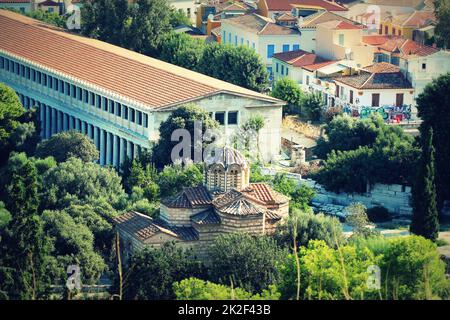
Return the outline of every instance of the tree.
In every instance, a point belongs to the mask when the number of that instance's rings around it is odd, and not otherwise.
[[[275,190],[291,198],[290,205],[291,208],[297,208],[304,211],[310,211],[311,209],[309,205],[315,195],[315,191],[311,188],[304,184],[300,185],[295,181],[287,177],[285,173],[277,173],[271,183]]]
[[[124,208],[126,201],[126,195],[122,187],[120,178],[114,169],[104,168],[97,164],[91,163],[85,163],[81,160],[77,158],[70,158],[68,161],[60,163],[56,166],[51,168],[45,173],[43,178],[42,199],[42,209],[56,210],[65,208],[71,204],[83,204],[105,202],[118,209]]]
[[[232,47],[227,45],[219,44],[212,44],[205,47],[202,57],[196,70],[205,74],[222,80],[237,85],[253,90],[261,92],[267,90],[268,84],[268,72],[259,55],[252,49],[245,46]]]
[[[158,179],[158,183],[160,190],[161,194],[166,197],[175,195],[180,192],[183,188],[188,187],[192,187],[200,185],[203,181],[203,176],[202,172],[199,168],[199,165],[189,164],[184,166],[175,164],[177,165],[165,166],[159,175]]]
[[[289,104],[285,108],[285,112],[295,114],[300,114],[301,110],[300,109],[301,102],[303,97],[302,92],[299,86],[296,82],[291,79],[287,78],[280,78],[275,84],[271,93],[272,96],[287,102]]]
[[[94,236],[87,226],[80,222],[76,222],[70,215],[62,211],[44,211],[42,218],[44,222],[44,227],[46,232],[53,240],[54,251],[51,253],[56,259],[57,271],[53,273],[52,278],[60,283],[64,283],[66,278],[66,269],[68,265],[79,265],[81,271],[82,283],[95,284],[106,267],[105,263],[101,256],[94,251]]]
[[[411,232],[424,237],[433,241],[437,240],[439,229],[439,217],[437,209],[436,198],[435,169],[435,151],[432,143],[433,139],[433,130],[431,127],[423,138],[421,159],[418,168],[417,177],[412,189],[412,195],[413,217],[410,228]]]
[[[124,296],[125,299],[165,300],[172,299],[176,297],[172,286],[174,282],[180,281],[189,277],[198,277],[203,275],[203,267],[199,262],[194,260],[190,253],[179,248],[173,243],[166,243],[160,248],[147,247],[131,256],[128,267],[125,271]]]
[[[369,228],[370,222],[366,211],[366,207],[360,203],[353,203],[346,208],[347,215],[346,216],[346,222],[349,226],[353,227],[353,236],[360,237],[368,237],[373,236],[379,234],[375,231],[374,231]]]
[[[256,293],[269,288],[269,285],[276,283],[279,278],[279,273],[275,266],[286,256],[286,251],[278,246],[274,240],[266,236],[253,236],[246,234],[229,234],[219,236],[215,241],[211,249],[210,257],[211,263],[211,277],[216,282],[227,285],[232,281],[233,286],[238,286],[252,293]]]
[[[297,247],[308,245],[309,241],[314,240],[323,240],[328,246],[333,247],[341,243],[344,243],[344,236],[342,232],[342,226],[337,218],[328,216],[323,214],[315,214],[310,211],[306,212],[296,209],[295,209],[290,212],[289,217],[278,226],[275,237],[281,246],[292,249],[294,236],[295,237]]]
[[[314,121],[319,121],[322,115],[322,111],[324,103],[323,104],[323,99],[320,93],[308,93],[302,98],[301,107],[304,111],[308,117],[310,119]]]
[[[371,251],[366,248],[359,248],[349,245],[341,246],[333,249],[326,245],[325,241],[317,240],[311,240],[307,247],[301,247],[298,254],[300,259],[301,271],[301,283],[300,298],[309,300],[364,299],[375,297],[374,290],[367,287],[367,279],[369,275],[367,271],[368,267],[377,263],[380,257],[375,257]],[[280,271],[282,276],[278,288],[281,294],[281,299],[294,299],[296,294],[296,263],[293,255],[289,255],[285,263],[279,265]]]
[[[164,35],[172,30],[172,26],[170,25],[171,11],[169,6],[166,0],[137,0],[135,5],[130,8],[130,21],[126,39],[128,48],[137,52],[156,57],[158,54],[158,49],[164,37]]]
[[[123,46],[126,45],[125,38],[126,34],[127,20],[129,19],[128,2],[127,0],[96,0],[98,1],[84,0],[81,9],[81,16],[82,20],[81,27],[81,34],[117,45]]]
[[[159,199],[159,191],[160,189],[157,183],[158,179],[158,173],[156,169],[152,164],[148,164],[144,166],[141,162],[137,160],[133,160],[130,170],[130,173],[125,182],[124,180],[125,190],[130,193],[135,187],[142,188],[143,194],[149,201],[153,201]]]
[[[205,44],[200,39],[196,39],[184,33],[179,33],[171,32],[165,35],[164,39],[161,43],[159,58],[170,63],[192,70],[196,69],[202,56]]]
[[[381,278],[384,282],[381,287],[384,289],[382,292],[385,299],[402,299],[400,300],[448,298],[450,290],[449,282],[445,277],[445,264],[439,257],[436,245],[432,242],[419,236],[410,236],[387,240],[388,247],[383,251],[383,257],[380,265],[382,273]]]
[[[36,156],[42,158],[52,156],[58,162],[65,162],[71,157],[75,157],[80,159],[84,162],[92,162],[98,159],[99,153],[92,141],[85,135],[76,131],[69,131],[67,132],[62,132],[54,135],[50,138],[40,143],[36,150]]]
[[[177,301],[178,300],[279,300],[280,295],[276,290],[275,286],[270,286],[269,290],[265,290],[260,294],[253,295],[250,293],[240,288],[231,287],[191,277],[192,278],[185,279],[179,282],[175,282],[173,286]]]
[[[16,166],[10,174],[11,179],[5,187],[6,193],[6,209],[13,214],[0,243],[1,248],[0,263],[0,288],[10,299],[40,299],[48,296],[51,280],[49,276],[52,258],[50,254],[52,249],[49,237],[44,233],[42,219],[37,215],[39,202],[36,168],[30,160],[26,159],[21,166]]]
[[[19,98],[12,88],[8,87],[0,82],[0,150],[6,150],[10,147],[9,142],[10,135],[14,132],[19,125],[19,118],[24,114],[24,109],[20,102]],[[5,160],[8,158],[8,154],[2,156],[0,159]]]
[[[192,25],[192,23],[188,16],[181,10],[179,10],[173,7],[170,12],[170,25],[175,28],[175,27],[182,26],[188,26]]]
[[[435,0],[434,2],[436,19],[437,21],[435,29],[435,35],[437,39],[437,43],[439,47],[448,48],[450,47],[450,2],[447,0]]]
[[[173,112],[170,115],[165,121],[160,124],[159,133],[160,131],[160,137],[157,143],[152,150],[153,161],[157,168],[162,168],[166,165],[172,163],[171,154],[173,149],[179,142],[175,141],[171,141],[172,133],[177,129],[186,129],[190,134],[191,157],[193,157],[194,151],[194,128],[195,122],[201,122],[202,136],[207,129],[211,129],[218,128],[218,123],[210,117],[208,113],[202,109],[192,104],[178,108]]]
[[[449,104],[443,102],[450,101],[450,72],[439,77],[426,86],[424,90],[417,99],[418,111],[418,115],[423,121],[420,127],[421,136],[427,136],[430,127],[433,131],[433,138],[432,143],[435,150],[435,174],[436,194],[438,213],[442,212],[443,205],[445,200],[450,200],[450,165],[450,144],[447,142],[450,135],[450,108]],[[426,148],[425,144],[428,143],[427,139],[420,139],[422,149]]]
[[[258,114],[251,117],[247,121],[243,126],[243,130],[248,131],[252,131],[256,134],[257,150],[258,155],[257,156],[259,162],[260,160],[260,133],[261,129],[265,126],[265,122],[266,122],[263,116]]]

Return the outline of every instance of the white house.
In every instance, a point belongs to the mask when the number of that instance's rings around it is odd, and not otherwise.
[[[336,104],[344,108],[344,111],[350,112],[355,116],[365,117],[374,111],[382,114],[385,120],[400,121],[407,119],[411,116],[411,108],[414,102],[414,90],[411,84],[401,72],[398,67],[388,63],[383,62],[374,64],[361,70],[357,73],[353,75],[339,77],[333,79],[335,83],[335,94]]]
[[[186,14],[186,16],[193,22],[191,23],[195,23],[196,19],[196,11],[199,5],[200,5],[200,1],[196,0],[168,0],[168,2],[171,6],[180,11],[181,11]]]
[[[33,8],[31,0],[0,0],[0,9],[11,9],[19,11],[22,13],[27,13],[33,10]]]
[[[222,36],[222,43],[234,46],[244,45],[252,48],[261,56],[262,60],[267,67],[270,73],[272,73],[272,57],[275,53],[296,50],[300,49],[301,36],[298,29],[277,24],[271,19],[255,14],[246,15],[222,20],[221,28]]]

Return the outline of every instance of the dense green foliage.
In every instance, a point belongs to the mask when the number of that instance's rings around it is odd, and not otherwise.
[[[186,34],[173,32],[166,34],[163,40],[159,54],[159,58],[170,63],[192,70],[196,70],[198,66],[199,62],[202,57],[205,46],[204,42],[200,39],[196,39]]]
[[[337,116],[326,126],[327,138],[319,141],[317,149],[318,154],[326,158],[325,167],[315,174],[315,179],[329,190],[337,192],[365,192],[368,185],[377,183],[392,184],[407,184],[412,182],[418,157],[418,149],[414,144],[412,138],[403,132],[401,128],[390,126],[384,123],[380,117],[375,116],[365,120],[352,119],[347,116]]]
[[[174,282],[180,281],[186,278],[193,277],[197,277],[203,275],[203,269],[202,265],[195,261],[189,253],[177,247],[172,243],[167,243],[159,249],[151,248],[146,248],[132,256],[129,262],[129,266],[125,271],[126,280],[123,285],[124,299],[173,299],[176,297],[172,286]]]
[[[302,98],[301,102],[302,110],[307,116],[310,119],[314,121],[318,121],[320,120],[322,116],[323,108],[324,104],[322,96],[320,93],[306,93]]]
[[[411,232],[415,234],[420,235],[428,239],[435,241],[438,236],[439,228],[438,213],[436,201],[435,167],[435,151],[432,143],[433,139],[433,130],[431,127],[426,134],[421,136],[422,142],[422,151],[420,161],[418,167],[416,180],[413,185],[412,195],[413,218],[410,228]]]
[[[171,113],[167,119],[161,123],[159,129],[160,137],[156,145],[153,147],[152,152],[153,161],[157,168],[162,168],[166,165],[172,163],[171,157],[172,149],[180,142],[171,140],[172,134],[176,129],[185,129],[189,131],[191,141],[189,141],[189,145],[191,145],[190,155],[181,154],[176,156],[193,160],[194,154],[194,129],[196,121],[201,123],[202,137],[206,130],[216,128],[218,127],[218,123],[210,117],[208,113],[202,109],[194,105],[187,105],[176,109],[175,111]]]
[[[262,294],[257,294],[253,295],[249,292],[245,291],[244,289],[231,287],[195,278],[188,278],[174,284],[174,289],[177,300],[279,300],[280,295],[274,286],[270,286],[268,290],[263,290]]]
[[[53,156],[57,162],[65,162],[71,157],[75,157],[80,159],[85,162],[91,162],[98,159],[99,153],[92,141],[85,135],[77,131],[69,131],[63,132],[54,135],[48,139],[40,143],[37,147],[36,152],[36,156],[42,158]]]
[[[201,166],[194,164],[190,164],[183,166],[179,165],[165,166],[163,170],[160,173],[158,179],[159,186],[162,194],[164,194],[166,197],[175,195],[180,192],[183,188],[197,186],[201,184],[203,180],[203,174],[201,170]]]
[[[238,234],[221,235],[216,239],[212,248],[210,257],[212,266],[211,275],[212,279],[216,282],[227,285],[231,285],[240,287],[252,293],[256,293],[269,288],[270,284],[278,282],[279,273],[275,266],[284,259],[286,252],[276,244],[274,240],[266,236],[253,236],[246,234]]]
[[[435,29],[435,37],[437,41],[437,46],[445,48],[450,48],[450,2],[447,0],[435,0],[434,3],[435,9],[435,13],[437,21]]]
[[[430,128],[433,130],[433,136],[432,143],[435,150],[435,180],[438,212],[441,212],[445,200],[450,200],[450,144],[447,142],[450,135],[450,105],[446,102],[450,101],[450,72],[439,77],[426,86],[424,90],[419,96],[417,100],[418,110],[418,115],[423,121],[420,127],[421,136],[426,137]],[[421,148],[426,150],[427,139],[420,139]]]
[[[284,108],[285,113],[294,114],[300,114],[301,110],[301,104],[303,95],[301,90],[298,84],[294,80],[287,78],[282,78],[275,82],[271,95],[276,98],[280,99],[288,103]]]

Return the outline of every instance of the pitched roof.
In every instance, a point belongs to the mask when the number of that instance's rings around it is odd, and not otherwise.
[[[60,5],[56,2],[51,0],[45,0],[45,1],[38,3],[38,6],[58,6]]]
[[[263,215],[267,210],[258,206],[252,203],[243,197],[241,197],[220,207],[217,207],[217,210],[221,213],[240,216]]]
[[[436,48],[424,45],[409,39],[401,38],[403,37],[383,36],[375,35],[373,36],[363,36],[362,42],[370,45],[377,46],[381,50],[387,51],[396,54],[401,57],[406,57],[411,55],[426,56],[440,51]]]
[[[361,24],[351,23],[346,21],[334,20],[330,20],[332,21],[328,21],[316,24],[316,28],[318,26],[324,27],[328,29],[335,30],[342,30],[359,29],[363,29],[363,27]]]
[[[302,68],[309,71],[314,71],[326,66],[337,62],[338,61],[334,61],[330,60],[331,61],[326,61],[304,66]]]
[[[221,221],[220,218],[214,210],[213,208],[210,208],[206,210],[198,213],[191,216],[191,220],[197,224],[201,225],[216,224],[220,224]]]
[[[253,13],[253,14],[244,15],[236,17],[228,18],[221,23],[227,23],[247,30],[255,33],[259,35],[300,35],[300,33],[297,29],[291,28],[284,26],[279,25],[275,23],[270,19]]]
[[[408,89],[413,88],[411,84],[404,76],[396,66],[383,62],[367,67],[360,71],[360,73],[356,75],[339,77],[332,79],[336,82],[342,83],[358,89]]]
[[[347,9],[339,4],[334,2],[323,0],[266,0],[267,6],[270,11],[290,11],[293,5],[297,5],[310,6],[322,8],[326,10],[333,11],[347,11]]]
[[[198,186],[196,187],[192,187],[184,188],[183,191],[174,197],[164,199],[160,202],[170,208],[189,208],[206,206],[211,204],[212,198],[205,186]]]
[[[236,164],[244,168],[249,166],[247,159],[237,150],[233,148],[228,146],[223,147],[214,149],[214,154],[209,157],[205,158],[205,163],[209,165],[220,164],[226,168],[229,166]]]
[[[289,197],[286,196],[274,190],[268,185],[264,183],[251,183],[248,187],[241,191],[244,196],[248,198],[256,201],[266,205],[282,204],[289,201]]]
[[[96,40],[75,35],[44,23],[6,10],[0,10],[0,52],[10,55],[54,72],[63,74],[71,78],[75,83],[88,84],[103,92],[107,92],[113,95],[118,94],[125,100],[145,108],[156,109],[173,106],[221,93],[229,93],[271,102],[278,104],[283,104],[280,100],[209,77],[144,55]]]
[[[273,58],[280,60],[294,67],[301,67],[318,63],[328,61],[325,59],[320,57],[315,54],[311,53],[301,50],[295,50],[297,51],[292,51],[274,54]]]
[[[358,23],[346,18],[332,12],[326,11],[320,11],[316,13],[303,18],[302,22],[300,22],[299,27],[302,28],[316,28],[317,24],[330,21],[343,21],[357,25],[359,25],[359,23]]]
[[[278,16],[274,19],[277,21],[296,21],[297,19],[297,18],[293,16],[289,11],[288,13],[284,13],[279,16]]]
[[[415,11],[411,13],[403,14],[394,16],[392,20],[393,23],[404,27],[411,27],[420,28],[428,25],[436,21],[435,15],[433,11]]]
[[[170,226],[163,222],[134,211],[131,211],[114,218],[114,220],[116,227],[123,230],[141,241],[144,241],[159,233],[164,233],[175,238],[179,238],[186,241],[197,240],[198,238],[198,234],[193,227],[178,227]]]

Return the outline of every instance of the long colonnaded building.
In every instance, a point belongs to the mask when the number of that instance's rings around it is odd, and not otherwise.
[[[100,152],[99,164],[119,166],[126,157],[133,158],[144,149],[149,149],[159,139],[159,126],[173,110],[188,103],[194,103],[208,112],[220,123],[224,136],[232,134],[253,115],[260,114],[266,119],[266,124],[260,132],[261,152],[265,160],[270,160],[280,152],[281,121],[283,101],[237,86],[100,41],[76,35],[10,11],[0,10],[0,81],[13,88],[18,94],[25,108],[38,107],[41,137],[46,139],[61,131],[78,130],[91,138]]]

